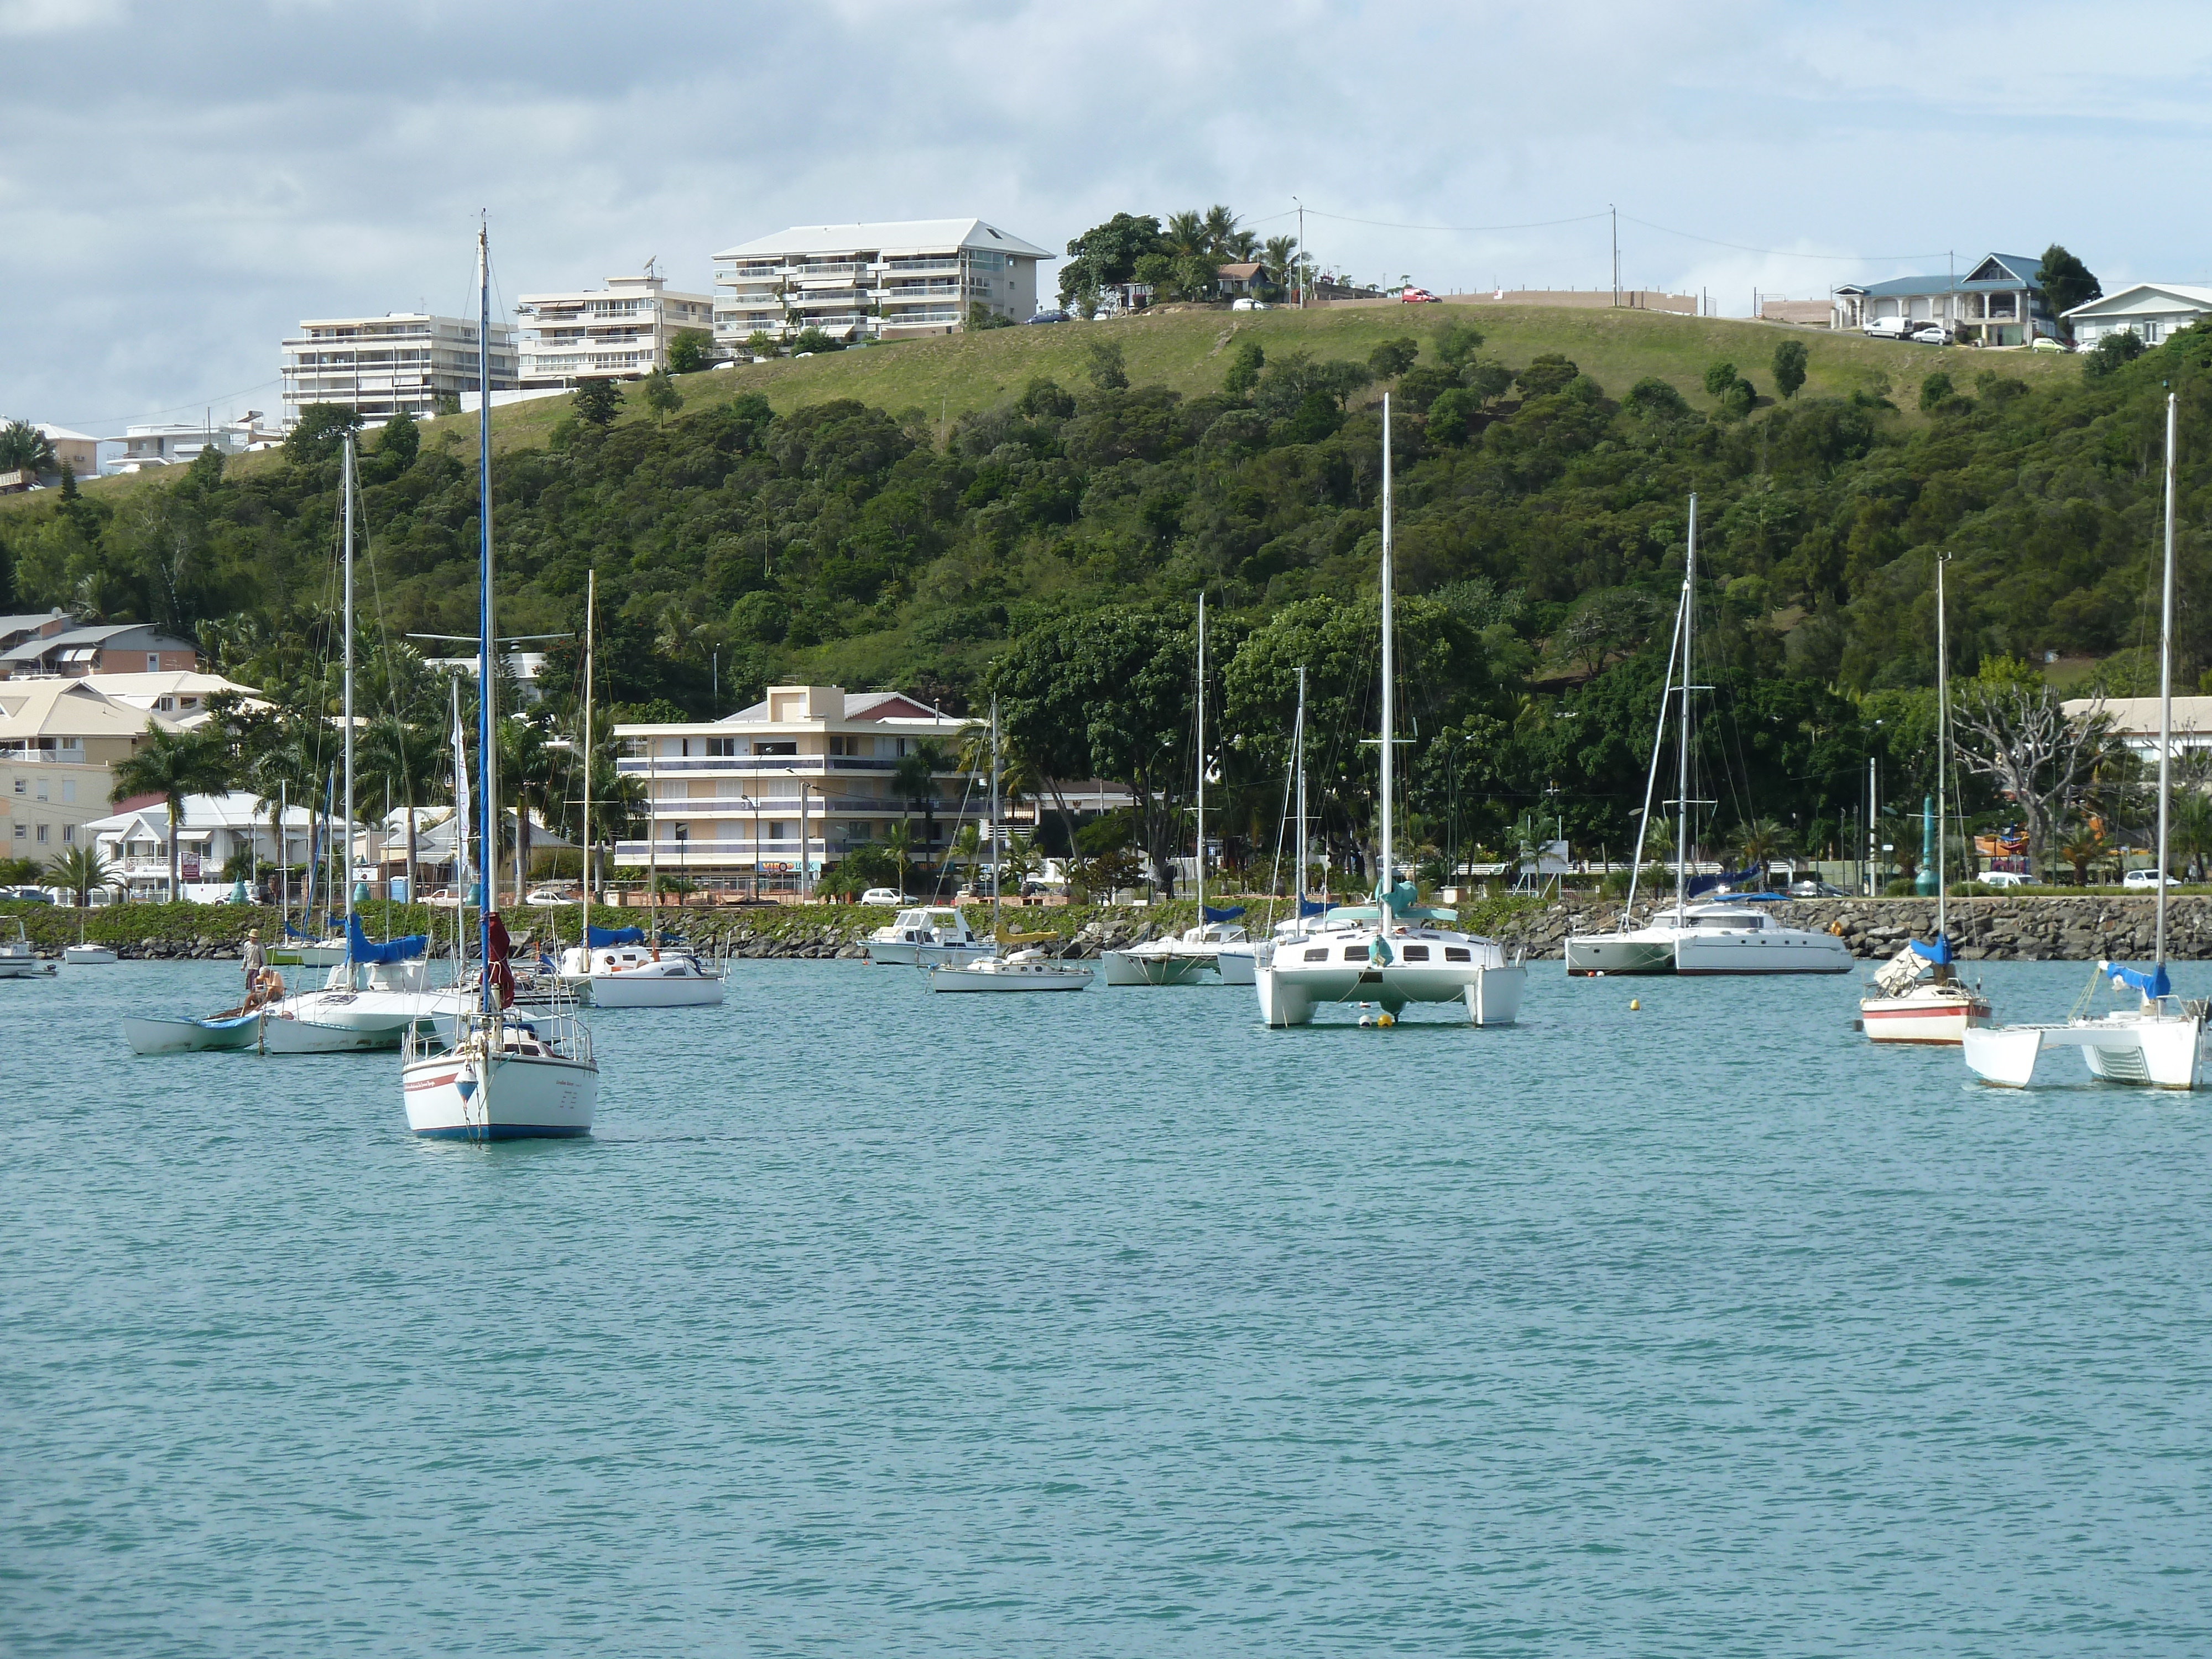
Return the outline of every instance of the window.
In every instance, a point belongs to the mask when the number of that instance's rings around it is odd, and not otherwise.
[[[710,757],[733,757],[738,753],[737,739],[726,738],[706,739],[706,754]]]
[[[770,840],[781,841],[787,838],[791,831],[788,823],[778,821],[767,824],[767,838]]]
[[[173,712],[176,706],[175,697],[165,696],[157,699],[156,708],[161,712]]]
[[[1408,945],[1404,948],[1402,954],[1404,961],[1409,963],[1429,961],[1431,953],[1428,945]]]
[[[75,779],[63,779],[61,785],[61,799],[64,804],[75,804],[76,782]]]
[[[1366,963],[1370,958],[1370,951],[1367,946],[1346,947],[1343,953],[1343,960]]]
[[[49,842],[49,826],[45,823],[40,823],[36,826],[36,841],[42,845]]]
[[[1445,952],[1446,962],[1471,962],[1471,951],[1468,948],[1447,946]]]
[[[796,740],[789,741],[768,741],[759,742],[755,744],[755,753],[759,756],[779,757],[796,757],[799,751]]]
[[[14,824],[14,838],[17,840],[27,839],[27,825],[19,821]]]
[[[146,672],[149,673],[160,672],[160,653],[149,652],[146,655]]]
[[[1304,953],[1303,959],[1309,962],[1326,962],[1328,956],[1327,947],[1307,949]]]
[[[44,802],[49,800],[49,787],[48,780],[42,775],[36,781],[35,798],[38,801]]]
[[[24,777],[18,775],[14,780],[13,784],[14,793],[18,795],[24,795],[27,792],[27,781]]]
[[[63,828],[62,839],[64,845],[72,845],[76,843],[76,826],[72,824],[64,824]]]

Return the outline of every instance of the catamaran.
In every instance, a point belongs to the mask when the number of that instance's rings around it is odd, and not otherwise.
[[[1715,878],[1692,878],[1689,866],[1692,828],[1691,753],[1692,733],[1694,600],[1697,560],[1697,496],[1690,497],[1686,565],[1632,868],[1630,890],[1619,927],[1610,932],[1570,935],[1563,950],[1569,976],[1674,975],[1765,975],[1850,972],[1854,960],[1844,940],[1829,933],[1787,927],[1758,903],[1725,899],[1692,902]],[[1655,909],[1642,927],[1631,925],[1664,738],[1678,654],[1680,665],[1674,899],[1670,908]]]
[[[1992,1006],[1978,987],[1970,988],[1957,977],[1954,950],[1948,932],[1948,878],[1944,830],[1949,760],[1948,647],[1944,611],[1944,568],[1951,556],[1940,554],[1936,565],[1938,666],[1937,771],[1935,843],[1937,910],[1934,936],[1926,941],[1911,940],[1873,976],[1874,994],[1861,999],[1861,1024],[1869,1041],[1886,1043],[1959,1044],[1967,1030],[1992,1024]]]
[[[2175,477],[2178,398],[2168,394],[2164,477],[2164,549],[2160,641],[2160,720],[2158,780],[2157,861],[2154,962],[2147,971],[2100,960],[2091,988],[2102,978],[2119,993],[2134,993],[2134,1003],[2099,1017],[2081,1013],[2062,1024],[2020,1024],[1965,1031],[1961,1049],[1968,1067],[1984,1082],[2009,1088],[2029,1086],[2038,1057],[2047,1048],[2070,1047],[2080,1048],[2091,1075],[2104,1081],[2189,1090],[2200,1086],[2209,1005],[2203,1000],[2179,999],[2173,994],[2166,965],[2172,732],[2172,666],[2175,586]]]
[[[1328,1005],[1380,1006],[1381,1015],[1364,1014],[1361,1023],[1391,1024],[1407,1004],[1462,1002],[1475,1025],[1509,1024],[1517,1018],[1527,970],[1495,941],[1441,925],[1456,921],[1456,913],[1421,906],[1414,885],[1397,881],[1395,858],[1395,665],[1393,628],[1391,409],[1387,393],[1382,403],[1381,598],[1381,690],[1379,824],[1374,896],[1369,906],[1335,908],[1258,945],[1255,957],[1255,982],[1262,1018],[1271,1028],[1309,1024],[1318,1007]]]
[[[456,998],[451,1015],[426,1029],[410,1026],[404,1042],[401,1082],[408,1127],[418,1136],[475,1141],[586,1136],[592,1126],[599,1079],[589,1029],[571,1006],[527,1016],[513,1012],[502,987],[511,982],[495,942],[506,937],[492,906],[497,866],[498,811],[495,758],[495,635],[494,624],[489,355],[490,319],[488,230],[479,229],[477,270],[479,294],[479,601],[478,729],[483,891],[477,927],[481,974],[477,995],[466,1008]],[[469,821],[466,762],[456,723],[456,823],[464,833]],[[465,911],[456,910],[456,956],[465,954]]]

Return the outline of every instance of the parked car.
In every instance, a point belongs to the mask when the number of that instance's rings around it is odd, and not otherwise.
[[[895,890],[877,886],[866,890],[860,896],[859,903],[868,906],[882,906],[896,908],[903,902],[902,896]]]
[[[1062,323],[1070,320],[1069,313],[1062,310],[1046,310],[1038,312],[1025,320],[1025,325],[1034,325]]]
[[[1790,896],[1802,898],[1849,896],[1845,890],[1817,879],[1804,879],[1793,884],[1788,890]]]
[[[540,884],[532,889],[525,900],[527,905],[543,908],[571,905],[578,902],[577,883],[563,880]]]
[[[1249,296],[1241,296],[1233,301],[1231,307],[1232,311],[1242,312],[1264,311],[1269,308],[1265,301]]]
[[[2128,871],[2123,878],[2122,886],[2127,890],[2154,890],[2158,886],[2159,873],[2155,867]],[[2168,884],[2172,884],[2170,878]]]
[[[1973,878],[1984,885],[1996,888],[2019,888],[2028,884],[2028,877],[2018,872],[1990,871]]]
[[[1942,345],[1949,343],[1949,337],[1946,330],[1939,325],[1929,324],[1915,330],[1908,337],[1912,343],[1925,344]]]
[[[1435,303],[1441,302],[1438,297],[1426,289],[1409,284],[1401,293],[1401,302],[1410,304]]]
[[[2039,335],[2030,342],[2030,349],[2034,350],[2063,353],[2071,349],[2066,343],[2053,337]]]
[[[1866,337],[1902,341],[1911,331],[1912,325],[1906,319],[1890,317],[1870,319],[1863,325],[1862,331]]]

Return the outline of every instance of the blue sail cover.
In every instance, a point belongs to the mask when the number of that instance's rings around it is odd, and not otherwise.
[[[2172,995],[2172,988],[2165,964],[2160,962],[2150,972],[2146,973],[2112,963],[2105,964],[2113,984],[2135,989],[2149,1000]]]
[[[1952,963],[1955,959],[1954,952],[1945,935],[1938,933],[1927,941],[1913,940],[1911,945],[1913,951],[1931,964]]]
[[[386,964],[416,959],[425,956],[428,942],[427,935],[410,935],[380,945],[368,941],[357,918],[349,916],[347,922],[349,960],[357,963]]]
[[[311,942],[317,937],[294,926],[288,921],[284,923],[283,931],[287,937],[295,939]]]
[[[1226,922],[1234,921],[1245,914],[1245,906],[1237,906],[1223,908],[1201,905],[1203,918],[1206,922]]]
[[[1693,897],[1721,887],[1733,887],[1739,884],[1761,876],[1763,872],[1755,866],[1739,872],[1691,878],[1686,887],[1686,896]]]
[[[646,936],[643,929],[635,927],[610,929],[591,927],[586,928],[586,945],[591,948],[644,943]]]

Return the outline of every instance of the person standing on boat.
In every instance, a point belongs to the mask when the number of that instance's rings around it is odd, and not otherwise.
[[[243,952],[242,964],[246,994],[250,996],[258,989],[262,972],[266,965],[265,952],[257,928],[249,930]]]

